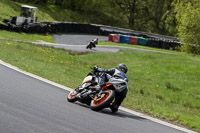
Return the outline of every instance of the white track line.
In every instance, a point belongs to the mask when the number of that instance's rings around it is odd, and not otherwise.
[[[121,107],[119,109],[132,114],[138,116],[152,121],[166,126],[179,130],[184,132],[191,133],[198,133],[196,132],[191,130],[178,126],[174,125],[164,121],[154,118],[151,117],[141,113],[119,106]],[[59,84],[54,82],[38,76],[25,71],[18,68],[1,60],[0,59],[0,64],[16,71],[31,77],[39,80],[52,85],[68,91],[71,91],[74,90],[70,88]]]

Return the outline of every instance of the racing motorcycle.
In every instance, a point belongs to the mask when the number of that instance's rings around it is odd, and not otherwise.
[[[95,48],[98,42],[98,38],[97,38],[93,40],[87,44],[86,49],[89,49],[87,48],[92,49],[94,46]]]
[[[96,45],[91,42],[89,43],[88,44],[86,47],[87,50],[88,48],[91,49],[94,47],[96,47]]]
[[[90,106],[92,110],[97,111],[99,111],[110,106],[112,103],[115,97],[115,92],[120,92],[123,90],[127,87],[128,87],[128,84],[126,80],[120,79],[110,78],[105,84],[101,85],[101,86],[100,90],[96,90],[95,87],[103,82],[102,76],[103,72],[101,72],[91,71],[84,79],[81,85],[76,88],[69,93],[67,97],[67,100],[72,103],[78,101],[84,104],[86,104]]]

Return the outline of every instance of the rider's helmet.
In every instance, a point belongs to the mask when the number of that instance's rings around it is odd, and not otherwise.
[[[98,40],[98,38],[95,39]]]
[[[115,67],[119,70],[125,72],[123,73],[127,73],[128,69],[129,68],[125,65],[127,64],[121,63],[117,65],[119,66]]]

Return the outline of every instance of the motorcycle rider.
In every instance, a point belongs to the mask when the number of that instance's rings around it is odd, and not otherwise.
[[[88,48],[92,49],[90,48],[96,47],[96,46],[98,43],[98,38],[94,39],[90,42],[86,48],[88,49]]]
[[[97,66],[94,66],[94,70],[99,72],[103,72],[106,74],[102,75],[102,79],[105,81],[99,85],[96,86],[96,89],[99,90],[100,90],[102,85],[111,78],[122,79],[128,82],[128,78],[126,74],[128,70],[128,68],[125,63],[120,63],[116,68],[106,69],[101,68]],[[115,101],[110,105],[110,109],[111,109],[113,113],[117,112],[119,107],[125,98],[127,94],[128,90],[128,86],[127,88],[123,90],[120,92],[116,92]]]

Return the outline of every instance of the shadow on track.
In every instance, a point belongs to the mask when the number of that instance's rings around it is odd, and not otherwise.
[[[89,49],[89,51],[98,52],[100,52],[98,50],[94,49]]]
[[[147,120],[147,119],[137,116],[127,112],[120,110],[116,113],[112,113],[110,109],[108,108],[106,108],[98,112],[100,113],[107,114],[107,115],[111,115],[124,118],[129,118],[137,120]]]
[[[110,115],[123,118],[129,118],[137,120],[148,120],[145,118],[143,118],[132,114],[121,110],[119,109],[120,110],[116,113],[112,113],[112,111],[108,108],[106,108],[100,111],[96,111],[97,113],[101,113],[106,115]],[[76,104],[85,108],[91,109],[89,108],[91,107],[85,104],[82,104],[77,102],[74,104]]]

